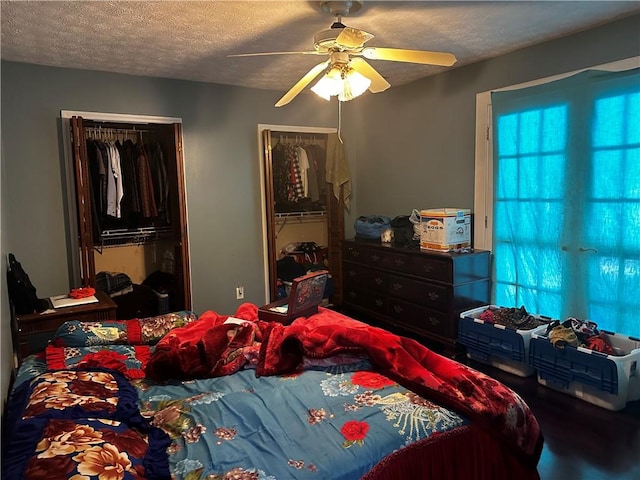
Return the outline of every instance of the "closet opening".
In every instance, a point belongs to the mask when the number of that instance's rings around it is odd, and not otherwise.
[[[293,278],[312,271],[328,270],[330,276],[325,293],[325,304],[339,304],[341,280],[339,256],[340,252],[340,242],[344,237],[342,206],[334,195],[331,183],[327,182],[325,171],[327,155],[327,139],[329,134],[335,133],[336,129],[270,125],[259,125],[260,155],[263,197],[263,222],[264,240],[266,300],[270,302],[286,297]]]
[[[121,319],[152,316],[174,311],[191,309],[190,275],[181,126],[181,119],[63,111],[62,116],[66,140],[69,218],[76,218],[70,236],[73,264],[73,284],[93,287],[109,294],[118,306],[117,317]]]

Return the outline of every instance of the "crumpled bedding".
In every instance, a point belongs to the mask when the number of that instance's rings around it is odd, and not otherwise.
[[[541,454],[543,439],[538,423],[528,406],[516,393],[496,380],[449,358],[439,355],[416,341],[358,321],[332,310],[320,307],[318,313],[307,318],[301,317],[286,326],[279,323],[258,320],[256,305],[245,303],[239,307],[234,316],[247,322],[225,323],[229,317],[208,310],[196,321],[186,326],[172,330],[159,342],[146,367],[146,375],[155,380],[206,378],[227,375],[247,367],[255,368],[258,376],[274,375],[297,371],[305,357],[318,359],[346,353],[366,354],[379,372],[418,394],[459,412],[493,435],[534,471]]]

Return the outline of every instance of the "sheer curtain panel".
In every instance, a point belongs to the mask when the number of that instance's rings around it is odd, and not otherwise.
[[[567,78],[524,89],[492,93],[494,144],[494,196],[493,200],[494,302],[504,306],[525,306],[528,311],[561,319],[571,316],[595,321],[600,329],[640,337],[640,68],[621,72],[586,71]]]

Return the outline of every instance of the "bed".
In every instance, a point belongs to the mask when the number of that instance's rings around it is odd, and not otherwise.
[[[2,479],[97,479],[262,480],[307,479],[325,480],[458,479],[539,479],[536,467],[542,448],[542,435],[535,417],[517,394],[491,378],[432,351],[413,340],[358,321],[333,310],[320,307],[318,313],[286,325],[258,320],[257,306],[246,303],[230,316],[208,310],[200,315],[185,311],[141,319],[97,323],[67,322],[60,328],[44,352],[27,357],[20,367],[8,401],[3,430]]]

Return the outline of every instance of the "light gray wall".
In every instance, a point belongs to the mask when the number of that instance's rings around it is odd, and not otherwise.
[[[41,297],[67,292],[74,285],[70,285],[68,225],[75,220],[67,218],[66,209],[64,161],[59,117],[61,110],[89,111],[176,117],[182,118],[193,290],[193,309],[199,313],[210,308],[222,313],[233,313],[240,302],[235,299],[235,284],[245,285],[245,301],[264,303],[264,285],[257,130],[258,124],[334,127],[338,118],[335,103],[330,104],[312,94],[302,94],[289,106],[273,108],[282,93],[210,84],[56,68],[2,61],[2,253],[13,252],[26,270]],[[6,287],[2,287],[2,392],[6,393],[11,347]]]
[[[337,104],[324,102],[311,95],[303,95],[279,110],[272,106],[282,93],[208,84],[45,67],[3,61],[1,66],[2,104],[2,253],[14,252],[43,297],[69,290],[67,226],[71,220],[65,217],[64,173],[58,117],[61,109],[181,117],[183,122],[194,311],[213,309],[222,313],[235,311],[234,285],[244,283],[247,301],[261,303],[264,291],[260,213],[257,123],[333,127],[337,126]],[[412,208],[472,206],[475,124],[475,94],[489,89],[640,54],[638,38],[639,15],[594,30],[478,64],[460,68],[376,95],[367,95],[343,105],[343,132],[352,169],[354,196],[351,212],[346,218],[347,235],[352,234],[355,216],[375,213],[392,216],[409,213]],[[2,303],[0,330],[3,399],[8,385],[10,338],[8,308]],[[2,286],[2,302],[7,298],[6,287]]]
[[[189,232],[192,263],[194,309],[198,311],[210,308],[225,310],[235,309],[236,303],[233,285],[243,282],[248,300],[263,301],[262,277],[256,273],[262,269],[262,252],[257,133],[257,123],[332,126],[335,112],[324,101],[305,95],[290,106],[277,109],[272,106],[279,97],[278,93],[218,85],[46,67],[4,61],[2,68],[3,165],[8,179],[7,190],[8,204],[3,204],[3,210],[9,213],[8,243],[29,274],[41,297],[66,292],[69,288],[67,224],[75,219],[65,218],[65,185],[59,121],[60,110],[76,110],[181,117],[183,122]]]
[[[392,217],[410,213],[412,209],[448,207],[473,208],[474,188],[475,122],[475,105],[477,93],[557,74],[640,55],[640,16],[634,16],[595,29],[511,53],[497,58],[450,70],[399,88],[392,88],[382,94],[365,96],[359,102],[356,138],[357,204],[359,214],[377,214]]]
[[[13,363],[12,343],[10,325],[10,312],[6,284],[6,276],[3,272],[0,276],[0,374],[1,383],[2,407],[4,405],[7,395],[10,382],[11,370]],[[5,260],[7,251],[7,233],[9,222],[8,212],[0,209],[0,254]],[[6,205],[8,198],[6,185],[7,181],[7,177],[5,173],[5,162],[0,162],[0,205]],[[4,142],[0,142],[0,158],[4,158]],[[4,259],[2,265],[6,264]]]

